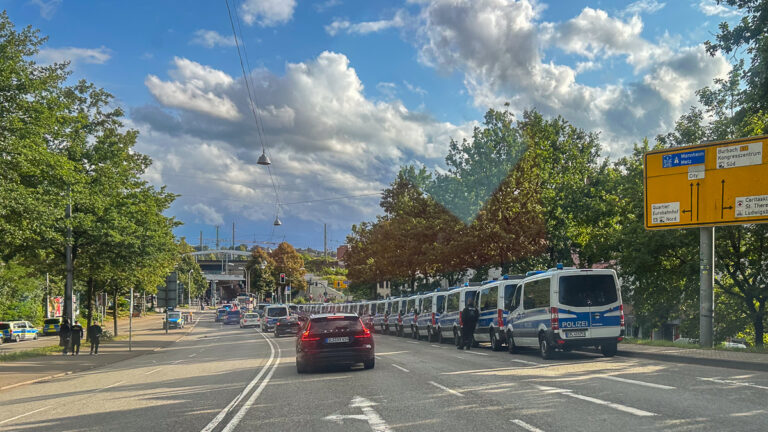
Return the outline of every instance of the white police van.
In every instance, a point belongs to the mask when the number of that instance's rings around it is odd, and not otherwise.
[[[420,338],[423,334],[429,342],[437,341],[437,323],[444,309],[444,305],[446,296],[445,292],[436,291],[422,296],[418,316],[416,320],[416,337]]]
[[[438,342],[442,343],[451,340],[458,346],[461,342],[461,327],[462,323],[461,316],[461,312],[464,308],[470,299],[476,302],[478,292],[480,287],[475,285],[465,284],[465,286],[454,289],[447,293],[445,303],[445,308],[438,321],[438,327],[437,331],[438,337]]]
[[[400,327],[401,328],[400,335],[403,336],[415,337],[415,321],[418,316],[418,305],[420,301],[421,295],[414,295],[405,299],[405,308],[402,312],[402,315]]]
[[[406,299],[398,297],[392,300],[391,308],[387,317],[386,324],[386,333],[402,336],[402,315],[404,314]]]
[[[376,308],[376,312],[373,319],[373,326],[374,330],[380,333],[384,334],[386,331],[386,321],[392,304],[391,300],[383,300],[378,302]]]
[[[544,360],[551,358],[555,349],[567,351],[577,347],[598,346],[606,357],[614,356],[617,351],[617,343],[621,341],[625,333],[623,307],[618,279],[614,270],[597,270],[566,268],[559,267],[548,271],[536,272],[525,278],[516,290],[510,305],[510,316],[506,329],[509,351],[514,353],[517,346],[538,347]]]
[[[515,290],[525,276],[522,275],[505,275],[502,280],[488,281],[479,288],[479,296],[476,306],[479,312],[479,318],[474,336],[476,341],[490,342],[491,348],[495,351],[501,350],[506,342],[506,334],[505,330],[509,316],[509,305],[513,297]]]

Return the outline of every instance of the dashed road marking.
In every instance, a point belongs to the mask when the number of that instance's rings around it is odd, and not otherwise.
[[[1,421],[0,420],[0,424],[4,424],[12,421],[35,413],[52,407],[53,406],[46,406],[39,409],[28,412],[14,417]]]
[[[523,421],[518,419],[513,419],[515,420],[511,420],[511,422],[531,432],[542,432],[544,431],[527,423]]]
[[[747,387],[757,388],[761,389],[768,390],[768,386],[764,386],[746,382],[742,382],[728,379],[710,378],[698,377],[696,378],[700,380],[713,382],[723,384]]]
[[[124,381],[120,381],[116,383],[114,383],[103,388],[101,389],[96,390],[96,392],[108,389],[122,384],[126,382]]]
[[[570,390],[543,386],[537,386],[539,389],[548,393],[556,393],[601,405],[607,406],[612,408],[638,416],[654,416],[657,414],[654,413],[631,407],[624,405],[595,398],[574,393]]]
[[[404,372],[410,372],[409,370],[402,367],[396,364],[392,364],[392,366],[403,371]]]
[[[533,365],[537,366],[541,364],[540,363],[532,362],[524,360],[516,359],[511,359],[510,361],[523,364],[529,365]]]
[[[623,378],[611,375],[603,375],[598,378],[608,379],[625,383],[640,385],[660,389],[675,389],[676,387],[658,384],[635,380]]]
[[[465,396],[463,394],[435,382],[431,381],[428,382],[428,383],[440,389],[457,396],[461,397]]]
[[[158,371],[162,369],[163,368],[158,368],[153,370],[152,370],[143,374],[148,375]]]
[[[487,356],[490,354],[474,351],[469,350],[469,352],[476,355]]]

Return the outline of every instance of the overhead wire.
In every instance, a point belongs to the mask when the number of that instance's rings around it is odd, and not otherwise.
[[[263,128],[263,123],[260,116],[257,103],[255,96],[255,87],[252,92],[253,83],[250,78],[251,67],[247,55],[247,51],[245,45],[245,41],[242,35],[241,27],[237,8],[236,0],[232,0],[235,11],[235,15],[237,19],[233,19],[232,8],[229,3],[229,0],[224,0],[227,10],[235,42],[240,65],[248,96],[250,109],[256,123],[256,127],[257,135],[260,141],[263,153],[266,154],[267,150],[265,134]],[[278,187],[270,165],[267,165],[268,173],[274,190],[276,209],[279,213],[280,201]],[[243,59],[243,53],[245,53],[246,61],[248,65],[248,70],[246,73],[246,69]],[[237,28],[240,29],[240,38],[238,38],[238,32],[236,29],[235,21],[237,21]],[[241,43],[243,47],[241,52]]]

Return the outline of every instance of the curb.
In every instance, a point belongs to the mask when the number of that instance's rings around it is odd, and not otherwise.
[[[723,359],[706,358],[683,355],[648,352],[643,352],[622,350],[620,346],[617,356],[642,358],[666,362],[670,362],[694,364],[703,366],[720,367],[735,369],[764,372],[768,372],[768,363]]]

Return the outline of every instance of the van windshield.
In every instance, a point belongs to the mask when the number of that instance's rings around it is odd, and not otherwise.
[[[287,312],[286,308],[271,308],[267,310],[267,316],[270,317],[279,317],[286,316]]]
[[[584,275],[562,276],[559,280],[559,302],[564,305],[579,307],[602,306],[617,302],[618,298],[614,275],[606,274],[601,275]]]
[[[0,330],[6,330],[10,328],[10,324],[6,323],[0,323]]]
[[[44,320],[44,324],[60,324],[60,320],[57,318],[50,318],[52,319],[48,319]]]

